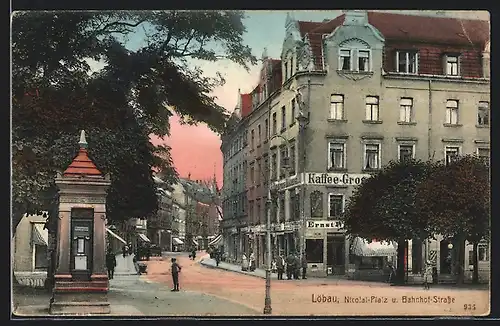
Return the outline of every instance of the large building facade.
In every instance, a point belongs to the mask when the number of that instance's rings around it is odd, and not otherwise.
[[[426,160],[450,160],[454,155],[472,153],[489,157],[489,105],[490,101],[489,62],[489,22],[359,11],[348,12],[328,22],[299,22],[288,16],[281,60],[281,87],[275,94],[266,94],[249,115],[247,129],[250,133],[250,142],[256,141],[262,117],[267,117],[269,171],[277,197],[272,209],[274,252],[306,251],[310,273],[323,276],[329,274],[351,275],[374,263],[373,257],[363,257],[355,247],[358,242],[345,236],[340,216],[356,185],[390,161],[410,157]],[[426,243],[411,240],[407,257],[410,274],[420,275],[423,259],[434,259],[439,275],[449,274],[450,240],[439,237]],[[255,233],[265,233],[265,198],[261,191],[257,196],[247,194],[249,220]],[[265,155],[247,145],[248,175],[255,175],[259,158]],[[489,244],[484,244],[480,256],[480,268],[489,266]],[[288,155],[292,166],[284,171],[282,161]],[[253,246],[257,256],[263,258],[263,246]],[[307,122],[301,127],[297,120],[300,115]],[[252,209],[259,217],[252,220]],[[467,256],[465,270],[469,269]]]

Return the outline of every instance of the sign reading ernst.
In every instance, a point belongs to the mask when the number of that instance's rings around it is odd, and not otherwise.
[[[340,229],[344,226],[342,221],[336,220],[326,220],[328,221],[320,220],[309,220],[311,221],[307,221],[307,228],[319,228]]]
[[[370,177],[370,174],[352,174],[346,173],[342,174],[340,173],[306,173],[305,181],[307,184],[320,185],[359,185],[366,179]]]

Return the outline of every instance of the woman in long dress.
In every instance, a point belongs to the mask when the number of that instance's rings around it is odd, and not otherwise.
[[[245,254],[243,254],[242,259],[242,271],[247,271],[249,266],[249,263],[247,258]]]
[[[255,256],[253,252],[250,255],[250,271],[254,271],[256,267],[255,264]]]
[[[430,287],[430,285],[433,281],[432,273],[433,267],[430,261],[428,260],[427,259],[424,274],[424,289],[428,290]]]

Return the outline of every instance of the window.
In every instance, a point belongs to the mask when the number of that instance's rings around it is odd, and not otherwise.
[[[262,223],[262,218],[261,209],[260,200],[257,201],[256,210],[256,221],[259,221],[259,223]]]
[[[254,216],[254,210],[253,201],[249,201],[248,203],[249,215],[248,213],[249,217],[249,219],[252,223]]]
[[[369,62],[370,51],[366,50],[358,50],[358,71],[362,72],[366,72],[370,71]]]
[[[286,108],[284,105],[281,109],[281,126],[282,130],[285,129],[286,129]]]
[[[284,78],[283,82],[285,82],[288,78],[288,64],[286,61],[284,64]]]
[[[261,161],[259,158],[257,161],[256,178],[258,187],[261,184],[263,171],[262,170]]]
[[[478,261],[489,261],[489,257],[488,244],[484,243],[479,243],[478,246]]]
[[[294,175],[295,173],[295,164],[296,166],[295,159],[295,144],[291,144],[290,147],[290,155],[289,159],[290,165],[290,175]]]
[[[449,76],[458,76],[459,74],[459,57],[456,55],[446,55],[445,58],[445,74]]]
[[[284,221],[285,219],[285,199],[283,195],[281,195],[280,199],[279,212],[279,216],[281,221]]]
[[[351,69],[351,50],[343,49],[341,50],[340,51],[340,62],[339,67],[340,65],[340,70],[345,70],[350,71]]]
[[[291,124],[292,126],[295,122],[295,117],[296,117],[295,113],[296,107],[295,108],[296,104],[296,100],[294,99],[292,99],[291,106],[291,120],[292,118]]]
[[[408,161],[414,158],[414,145],[399,145],[399,160],[402,161]]]
[[[293,76],[294,64],[293,64],[294,62],[293,53],[290,58],[290,75],[288,76],[292,77]]]
[[[446,118],[445,123],[447,124],[451,124],[455,125],[458,124],[458,100],[448,100],[446,106]]]
[[[265,168],[264,169],[265,176],[264,180],[264,184],[267,184],[268,182],[270,170],[269,169],[269,161],[268,157],[266,157],[264,163]]]
[[[261,126],[259,123],[258,128],[258,144],[260,144],[262,140],[261,135]]]
[[[265,119],[265,132],[264,139],[267,141],[269,137],[269,123],[268,119]]]
[[[254,143],[255,133],[253,129],[251,131],[251,148],[254,149]]]
[[[460,152],[460,148],[457,146],[446,146],[445,151],[445,162],[447,165],[449,164],[459,156]]]
[[[276,180],[277,178],[278,163],[277,160],[277,153],[273,153],[272,156],[271,165],[272,163],[272,177],[271,175],[272,180]]]
[[[379,117],[379,98],[375,96],[367,96],[366,99],[366,120],[373,121],[378,121]]]
[[[272,115],[272,130],[274,136],[277,132],[277,114],[275,111]]]
[[[328,150],[329,154],[328,159],[328,168],[331,169],[340,169],[345,168],[345,143],[334,142],[330,142],[328,145]]]
[[[490,149],[488,148],[478,148],[477,151],[477,155],[486,162],[489,163],[490,157]]]
[[[47,247],[48,246],[35,244],[34,247],[35,255],[35,259],[34,263],[35,265],[35,269],[46,269],[48,266],[47,251]]]
[[[343,117],[344,95],[331,95],[330,114],[330,119],[338,120],[342,120],[344,118]]]
[[[489,102],[481,101],[480,103],[479,101],[478,112],[478,125],[483,126],[488,126],[489,124]]]
[[[380,168],[380,144],[366,144],[365,147],[365,163],[364,165],[365,169],[376,169]]]
[[[296,206],[297,197],[294,189],[293,188],[290,192],[289,203],[289,220],[293,221],[297,219],[298,215],[297,215],[295,210]]]
[[[341,217],[344,210],[344,195],[332,194],[330,192],[329,197],[329,215],[330,219],[332,217],[339,218]]]
[[[255,183],[255,168],[252,166],[250,169],[250,177],[251,185],[253,186]]]
[[[408,123],[412,121],[413,98],[402,98],[400,102],[400,122],[404,122]]]
[[[306,239],[306,254],[307,262],[310,263],[323,263],[323,252],[324,240],[322,239]]]
[[[286,169],[290,168],[290,161],[288,155],[286,146],[282,146],[280,149],[280,167],[281,171],[280,172],[280,176],[281,178],[285,177],[285,173],[287,173]],[[288,159],[288,163],[287,161]]]
[[[397,72],[404,73],[412,74],[416,74],[418,70],[418,55],[416,52],[410,51],[397,51],[396,54],[396,66]]]

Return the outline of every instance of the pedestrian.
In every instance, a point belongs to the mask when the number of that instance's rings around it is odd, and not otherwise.
[[[243,252],[242,259],[242,271],[248,271],[249,267],[249,263],[246,255]]]
[[[216,264],[218,267],[221,259],[221,255],[220,251],[215,251],[215,256]]]
[[[133,251],[133,248],[131,243],[129,241],[128,246],[128,254],[131,255],[132,255]]]
[[[430,261],[428,260],[427,259],[424,274],[424,289],[429,291],[430,285],[433,281],[433,277],[432,275],[433,271],[433,267]]]
[[[293,271],[293,278],[296,280],[300,279],[299,278],[301,263],[299,256],[296,253],[294,256],[294,267],[295,267]]]
[[[106,255],[106,265],[108,273],[108,279],[113,279],[114,275],[114,270],[117,264],[116,261],[116,257],[114,253],[112,251],[110,247]]]
[[[252,272],[256,269],[255,258],[255,254],[252,252],[251,252],[249,261],[250,265],[249,267]]]
[[[286,268],[287,280],[293,279],[292,278],[295,268],[295,261],[293,253],[290,253],[287,258],[286,261]]]
[[[306,254],[307,253],[303,252],[301,261],[302,273],[302,279],[306,279],[307,263]]]
[[[179,290],[179,274],[181,270],[181,266],[177,263],[176,258],[171,258],[171,269],[173,284],[173,289],[170,290],[173,292],[178,292]]]
[[[394,280],[396,274],[395,271],[394,265],[390,262],[388,262],[389,275],[388,282],[388,283],[392,283]]]
[[[193,248],[191,252],[191,256],[192,260],[195,260],[196,256],[196,250],[193,246]]]
[[[278,277],[278,280],[283,280],[283,275],[285,266],[285,262],[284,259],[281,254],[279,254],[276,265]]]
[[[127,256],[129,249],[126,243],[122,248],[122,253],[124,258]]]
[[[275,259],[273,259],[271,263],[271,271],[272,273],[276,273],[277,271],[277,263]]]

